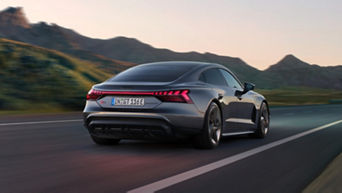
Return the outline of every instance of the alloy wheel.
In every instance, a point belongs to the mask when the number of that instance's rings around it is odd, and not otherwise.
[[[221,120],[221,116],[217,107],[215,107],[210,111],[208,123],[209,124],[208,126],[210,138],[213,144],[217,144],[219,142],[221,135],[222,125]]]

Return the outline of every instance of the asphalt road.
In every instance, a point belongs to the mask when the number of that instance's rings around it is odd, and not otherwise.
[[[271,108],[271,128],[270,135],[264,139],[253,139],[245,136],[224,138],[219,147],[213,150],[201,150],[193,149],[191,144],[175,142],[123,141],[120,145],[103,147],[93,144],[87,132],[82,126],[81,115],[77,113],[73,113],[54,115],[6,116],[0,117],[0,193],[41,193],[60,192],[67,193],[84,192],[109,193],[124,192],[212,163],[247,151],[342,119],[342,105],[318,105],[316,106]],[[175,184],[160,190],[159,192],[211,192],[225,192],[282,193],[301,192],[325,167],[330,161],[342,151],[342,122],[260,152],[203,174]]]

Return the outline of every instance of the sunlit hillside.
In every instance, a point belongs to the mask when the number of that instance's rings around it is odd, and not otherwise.
[[[28,44],[5,39],[0,39],[0,80],[1,84],[0,101],[0,108],[4,110],[29,109],[48,108],[57,108],[80,109],[84,103],[86,94],[92,84],[103,81],[113,75],[99,68],[95,65],[87,61],[75,58],[57,51],[30,45]]]

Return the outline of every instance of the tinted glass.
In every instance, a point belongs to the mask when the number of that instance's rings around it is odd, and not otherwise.
[[[204,76],[204,73],[202,73],[199,78],[199,80],[203,82],[207,82]]]
[[[121,82],[168,82],[176,80],[178,78],[186,72],[196,65],[197,64],[183,64],[185,65],[179,64],[152,64],[147,65],[143,65],[131,68],[125,71],[120,73],[114,77],[110,79],[110,81]]]
[[[228,72],[224,70],[220,69],[220,71],[224,77],[229,87],[238,89],[239,90],[243,90],[243,89],[238,81]]]
[[[208,70],[203,72],[201,76],[203,75],[203,79],[206,80],[204,81],[210,84],[223,86],[227,86],[226,82],[222,75],[218,69],[210,69]]]

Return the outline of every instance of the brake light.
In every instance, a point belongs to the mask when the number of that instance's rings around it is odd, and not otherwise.
[[[88,101],[89,100],[95,100],[99,98],[102,94],[102,91],[98,91],[98,90],[91,89],[88,93],[86,97]]]
[[[108,95],[131,95],[150,96],[154,96],[160,100],[164,102],[173,102],[188,103],[192,103],[192,101],[188,95],[189,91],[190,90],[176,90],[164,91],[146,92],[126,91],[100,91],[92,89],[88,92],[87,96],[87,100],[96,100],[103,96]]]
[[[156,92],[155,91],[153,95],[157,97],[160,100],[164,102],[175,102],[188,103],[192,103],[192,101],[188,95],[189,91],[190,90],[172,90],[170,91]]]

